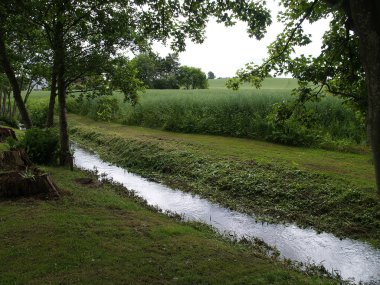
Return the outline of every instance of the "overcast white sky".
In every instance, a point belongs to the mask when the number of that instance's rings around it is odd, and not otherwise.
[[[244,67],[245,64],[249,62],[261,63],[263,58],[267,56],[266,49],[267,45],[273,41],[278,33],[282,31],[283,28],[281,24],[276,22],[276,15],[279,9],[277,2],[272,0],[267,2],[272,12],[272,24],[269,28],[266,37],[260,41],[253,38],[249,38],[246,29],[246,24],[239,22],[234,27],[226,27],[222,24],[218,24],[215,20],[211,20],[208,24],[206,31],[206,39],[203,44],[195,44],[190,41],[187,42],[187,48],[185,52],[181,53],[179,58],[182,65],[192,66],[201,68],[204,72],[213,71],[217,77],[232,77],[238,69]],[[307,46],[297,50],[297,54],[311,54],[316,55],[320,52],[321,38],[324,32],[328,27],[328,21],[324,20],[312,25],[305,23],[304,26],[305,30],[312,35],[313,43]],[[154,50],[163,56],[169,53],[170,49],[160,44],[154,44]]]

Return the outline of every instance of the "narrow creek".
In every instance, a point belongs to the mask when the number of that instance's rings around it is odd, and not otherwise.
[[[322,265],[331,272],[337,273],[345,280],[349,280],[357,283],[380,284],[380,251],[373,248],[365,243],[348,239],[340,239],[331,234],[325,233],[319,234],[311,229],[302,229],[294,225],[272,224],[258,222],[255,217],[227,209],[198,196],[183,192],[177,189],[171,189],[161,184],[149,181],[124,169],[108,163],[102,160],[97,156],[77,146],[73,146],[75,165],[80,168],[90,170],[96,168],[99,174],[105,174],[116,182],[123,184],[127,188],[135,191],[137,195],[145,199],[149,205],[156,206],[164,211],[169,211],[177,213],[183,216],[185,220],[202,222],[210,225],[223,234],[232,234],[238,238],[245,237],[256,237],[261,239],[269,245],[277,247],[282,257],[301,262]]]

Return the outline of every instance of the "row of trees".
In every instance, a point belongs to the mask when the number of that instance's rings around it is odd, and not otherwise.
[[[156,89],[178,89],[182,87],[189,89],[204,89],[208,87],[206,74],[198,68],[186,66],[181,66],[177,55],[171,54],[165,57],[161,57],[157,54],[152,52],[146,52],[148,53],[143,53],[135,57],[131,62],[138,71],[137,76],[144,83],[147,88]]]

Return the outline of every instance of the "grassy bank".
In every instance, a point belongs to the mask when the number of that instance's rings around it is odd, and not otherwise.
[[[117,124],[99,123],[83,117],[71,115],[72,131],[74,139],[95,150],[104,158],[141,174],[163,181],[167,184],[196,193],[235,209],[256,214],[271,220],[296,223],[302,226],[311,226],[321,231],[331,232],[337,235],[370,241],[373,245],[380,246],[380,202],[374,188],[374,177],[369,155],[349,154],[327,151],[282,146],[249,140],[173,133],[135,127],[128,127]]]
[[[26,198],[8,201],[0,201],[0,284],[264,284],[339,284],[329,279],[299,273],[282,263],[267,258],[263,247],[232,243],[220,237],[204,226],[179,222],[146,206],[140,201],[129,194],[123,188],[106,184],[97,187],[80,185],[75,180],[89,175],[77,170],[73,172],[60,168],[44,168],[49,172],[63,193],[61,199],[50,201],[36,200],[32,198]]]

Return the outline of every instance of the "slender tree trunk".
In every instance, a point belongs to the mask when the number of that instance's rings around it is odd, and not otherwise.
[[[49,128],[53,127],[54,123],[54,112],[55,102],[57,94],[57,65],[56,60],[54,60],[52,73],[51,84],[51,89],[49,105],[47,117],[46,127]]]
[[[9,119],[11,120],[12,118],[12,111],[11,113],[12,108],[11,95],[9,92],[8,97],[8,114],[7,114]]]
[[[15,118],[16,116],[17,110],[17,106],[15,100],[14,100],[13,104],[12,117]]]
[[[26,91],[26,93],[23,101],[24,103],[25,104],[26,104],[30,95],[33,90],[33,88],[35,85],[32,86],[32,81],[33,79],[31,78],[27,88]]]
[[[18,82],[13,69],[9,60],[5,44],[4,33],[0,26],[0,62],[5,73],[12,87],[13,91],[13,95],[20,113],[22,120],[24,124],[27,129],[32,127],[32,123],[27,110],[23,101],[21,94],[21,89]]]
[[[57,86],[58,92],[59,114],[60,140],[60,165],[71,165],[72,161],[69,145],[69,139],[67,118],[66,111],[66,93],[65,70],[65,54],[64,37],[63,26],[61,22],[58,22],[56,32],[56,47],[54,56],[56,56],[54,60],[57,64]]]
[[[4,93],[2,108],[2,116],[5,116],[6,108],[6,103],[8,94],[6,93]]]
[[[355,33],[359,36],[361,61],[365,70],[368,93],[368,134],[372,149],[375,169],[377,190],[380,196],[380,1],[376,0],[368,0],[364,1],[358,0],[350,0],[351,13],[353,18]]]
[[[1,89],[0,91],[0,117],[2,114],[1,110],[2,112],[2,100],[3,96],[2,98],[3,94],[4,94],[5,97],[5,92],[3,92]]]

